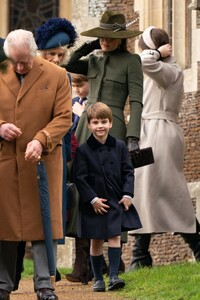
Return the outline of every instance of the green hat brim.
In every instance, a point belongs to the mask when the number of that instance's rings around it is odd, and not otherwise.
[[[106,30],[99,27],[98,27],[85,31],[81,32],[80,35],[84,36],[101,38],[117,38],[124,39],[138,36],[143,33],[141,32],[143,31],[138,31],[124,30],[116,31],[110,30]]]

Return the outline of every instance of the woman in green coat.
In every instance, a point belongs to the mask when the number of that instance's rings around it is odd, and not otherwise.
[[[89,92],[87,105],[81,117],[75,134],[80,144],[86,141],[89,135],[87,126],[86,113],[87,107],[96,101],[100,101],[106,104],[111,108],[113,115],[113,127],[110,134],[115,137],[124,140],[127,138],[129,150],[139,149],[138,143],[140,132],[142,106],[143,84],[143,74],[139,55],[130,53],[127,49],[126,43],[127,39],[138,35],[142,32],[127,30],[124,14],[117,14],[111,11],[107,11],[103,15],[100,21],[100,26],[81,33],[82,36],[98,37],[93,41],[84,43],[81,47],[74,51],[68,63],[65,67],[70,72],[87,75],[89,83]],[[124,110],[127,98],[129,98],[130,108],[130,117],[127,127],[124,116]],[[98,49],[102,50],[94,51]]]

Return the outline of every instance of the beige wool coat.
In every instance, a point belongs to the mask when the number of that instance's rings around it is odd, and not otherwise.
[[[5,122],[12,123],[21,129],[22,135],[13,141],[9,142],[4,140],[0,142],[0,185],[1,189],[0,198],[0,240],[14,241],[27,240],[31,241],[44,239],[43,232],[40,206],[37,173],[37,164],[25,161],[25,152],[27,144],[34,139],[39,140],[43,145],[45,154],[43,157],[47,170],[49,186],[51,213],[51,217],[54,239],[62,238],[62,142],[62,138],[71,126],[71,93],[70,84],[65,70],[36,56],[32,69],[26,74],[22,87],[10,65],[6,73],[0,74],[0,125]]]
[[[182,131],[178,123],[178,116],[183,95],[183,73],[173,57],[168,57],[162,61],[158,60],[159,56],[158,52],[153,50],[144,50],[141,56],[142,60],[143,70],[146,75],[144,86],[144,94],[140,146],[141,148],[152,147],[154,155],[155,163],[154,164],[136,169],[135,176],[135,187],[134,204],[140,216],[143,228],[133,232],[138,233],[184,232],[182,233],[191,233],[196,231],[195,216],[193,207],[183,172],[184,150],[184,139]]]

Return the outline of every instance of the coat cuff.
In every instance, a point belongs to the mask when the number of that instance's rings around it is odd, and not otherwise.
[[[141,60],[147,59],[150,58],[148,59],[153,59],[157,61],[158,60],[161,58],[160,52],[157,50],[148,49],[144,50],[141,54]]]
[[[51,137],[48,131],[44,130],[43,130],[36,134],[36,136],[32,139],[35,139],[39,141],[40,141],[40,142],[43,146],[44,153],[47,152],[49,152],[52,148],[52,142]]]

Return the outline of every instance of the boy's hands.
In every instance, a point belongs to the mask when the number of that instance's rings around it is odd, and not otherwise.
[[[73,106],[72,107],[72,112],[80,117],[81,117],[82,113],[83,112],[85,107],[85,102],[82,106],[79,102],[75,102]]]
[[[108,209],[111,207],[108,205],[104,203],[107,202],[107,199],[99,198],[92,204],[95,211],[95,213],[103,215],[103,214],[108,212]],[[119,204],[123,204],[124,205],[124,209],[125,211],[129,210],[129,208],[132,204],[132,202],[130,198],[124,197],[119,201]]]
[[[99,198],[92,204],[96,214],[100,214],[103,215],[103,214],[108,212],[108,209],[111,207],[104,203],[105,202],[108,200],[101,198]]]
[[[128,197],[123,197],[119,202],[119,204],[123,204],[124,205],[124,209],[125,211],[129,210],[129,208],[132,204],[132,203],[131,199],[127,198]]]

